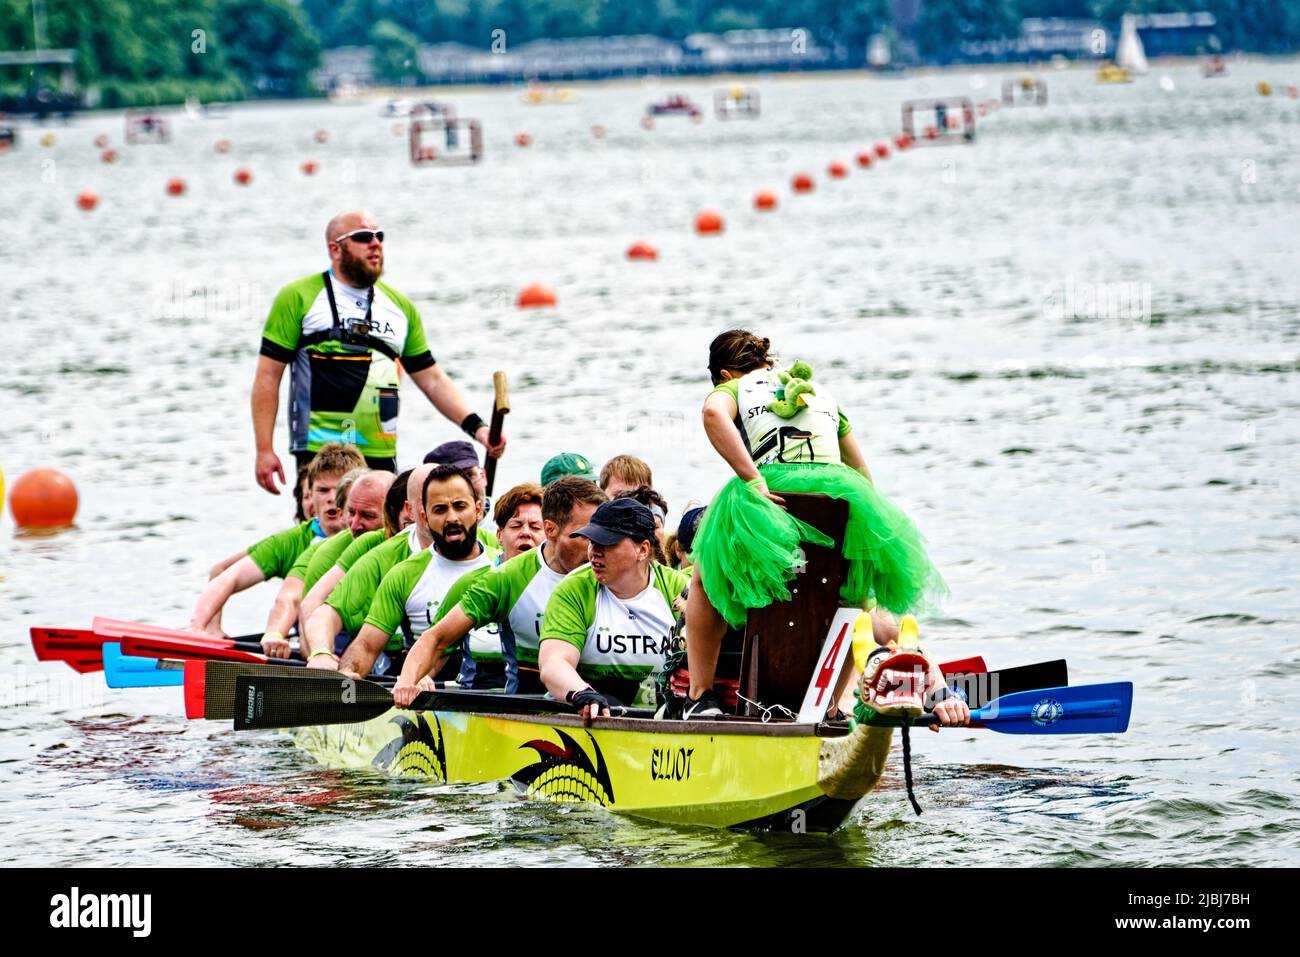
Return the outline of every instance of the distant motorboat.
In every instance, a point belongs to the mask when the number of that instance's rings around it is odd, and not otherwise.
[[[680,94],[674,94],[656,103],[649,104],[646,109],[647,115],[686,115],[694,118],[702,115],[702,110],[685,96]]]

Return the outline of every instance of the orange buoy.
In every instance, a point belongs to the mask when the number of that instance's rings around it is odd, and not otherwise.
[[[1300,88],[1295,85],[1289,85],[1287,88],[1287,93],[1290,98],[1295,99],[1300,98]]]
[[[187,187],[185,181],[179,178],[172,178],[167,181],[165,188],[167,194],[173,196],[180,196],[184,194]]]
[[[925,128],[924,135],[926,139],[933,140],[937,139],[939,135],[938,127],[930,125]]]
[[[654,261],[658,259],[658,252],[656,248],[647,242],[639,241],[629,247],[626,253],[626,257],[630,260],[637,260]]]
[[[876,144],[874,148],[874,152],[878,158],[883,159],[888,158],[890,154],[889,146],[885,143],[881,142]]]
[[[96,148],[103,149],[108,147],[110,141],[108,135],[102,133],[94,137],[93,144]]]
[[[517,304],[519,308],[551,307],[556,305],[557,301],[556,293],[549,287],[543,284],[537,283],[525,287],[518,296]]]
[[[16,525],[21,528],[57,528],[71,525],[77,512],[78,498],[75,486],[67,475],[55,468],[35,468],[22,475],[14,484],[9,494],[10,507]]]
[[[895,147],[901,151],[910,148],[913,144],[913,138],[907,133],[902,133],[897,137],[895,139]]]
[[[872,156],[870,152],[864,151],[860,151],[856,156],[856,161],[859,166],[863,168],[869,168],[872,164]]]
[[[102,162],[109,164],[114,163],[118,158],[118,153],[112,149],[107,149],[102,152],[100,157]]]
[[[329,138],[329,134],[327,130],[323,129],[317,129],[314,134],[314,139],[316,143],[323,144],[327,142]]]
[[[848,170],[844,164],[838,161],[834,161],[828,167],[828,174],[833,178],[843,178],[847,176]]]
[[[606,136],[607,128],[601,124],[594,124],[591,128],[591,133],[594,138],[602,139]]]
[[[230,140],[226,139],[219,139],[214,144],[214,148],[215,152],[223,154],[228,153],[232,145]]]
[[[814,183],[813,179],[808,173],[796,173],[792,180],[792,189],[798,193],[804,193],[813,191],[814,187]]]
[[[721,215],[715,211],[706,209],[699,212],[696,217],[695,228],[697,233],[703,235],[721,234],[724,230],[724,221]]]
[[[300,169],[303,174],[309,176],[314,175],[318,169],[318,164],[313,160],[306,160],[301,165]]]
[[[769,211],[777,208],[777,197],[773,192],[765,190],[760,190],[754,197],[754,207],[759,210]]]
[[[646,130],[653,130],[655,123],[653,116],[647,114],[641,117],[640,122],[641,127]]]
[[[235,171],[233,178],[235,183],[239,185],[247,185],[251,182],[252,176],[251,171],[241,167]]]
[[[514,140],[515,144],[520,147],[527,147],[532,143],[532,138],[530,134],[526,132],[520,132],[515,135]]]
[[[99,201],[98,195],[94,191],[86,190],[79,194],[76,199],[77,204],[80,209],[87,211],[94,210]]]

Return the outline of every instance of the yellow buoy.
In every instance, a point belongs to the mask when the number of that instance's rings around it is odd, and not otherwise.
[[[1272,93],[1272,85],[1267,81],[1261,80],[1257,82],[1256,89],[1260,96],[1270,96]]]
[[[45,147],[52,147],[56,142],[56,137],[54,133],[50,132],[47,132],[40,137],[40,144]]]

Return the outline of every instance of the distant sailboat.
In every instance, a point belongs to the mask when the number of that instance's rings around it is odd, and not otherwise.
[[[1133,14],[1125,14],[1122,19],[1120,37],[1118,42],[1115,61],[1117,66],[1131,74],[1145,74],[1149,69],[1143,45],[1137,30],[1136,19]]]

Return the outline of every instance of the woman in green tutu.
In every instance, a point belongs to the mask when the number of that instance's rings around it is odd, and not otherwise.
[[[690,692],[683,717],[707,717],[721,713],[712,691],[719,649],[728,624],[743,628],[748,610],[790,598],[789,587],[802,558],[801,542],[832,545],[830,538],[786,512],[780,492],[819,493],[849,501],[849,517],[841,550],[849,566],[839,595],[844,604],[868,608],[872,603],[897,614],[920,611],[946,591],[942,579],[926,554],[922,538],[909,518],[877,492],[848,420],[824,384],[812,381],[812,370],[802,361],[782,370],[770,354],[770,341],[743,330],[731,330],[718,335],[710,345],[709,369],[714,386],[703,407],[704,426],[711,443],[736,474],[710,502],[696,534],[692,555],[695,563],[688,596],[687,629]]]

